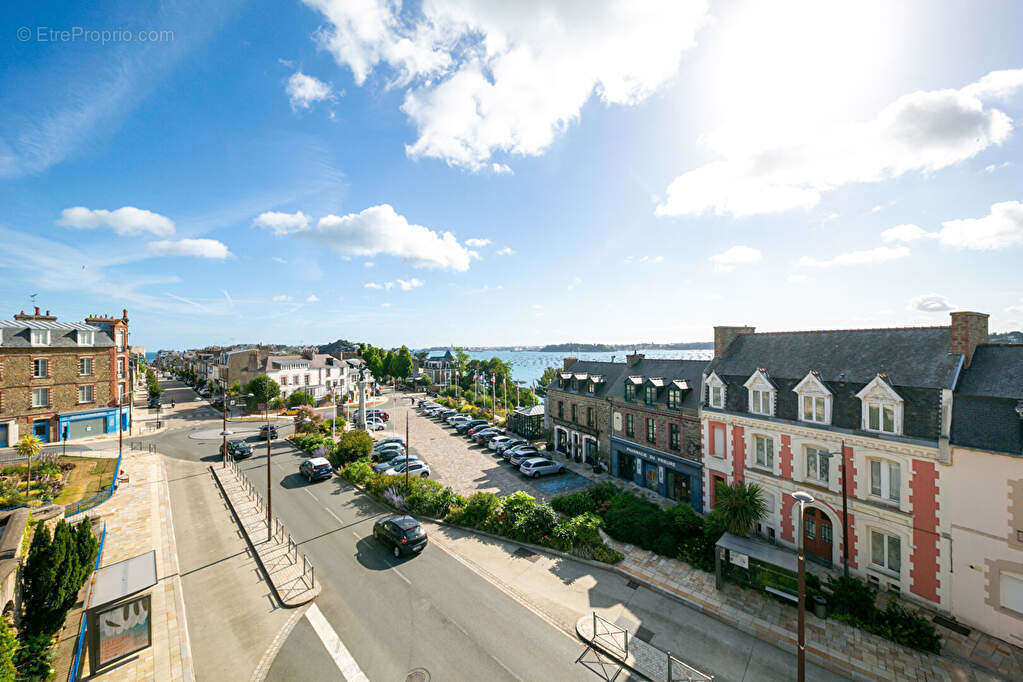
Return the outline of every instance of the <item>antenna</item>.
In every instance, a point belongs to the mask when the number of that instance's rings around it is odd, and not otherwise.
[[[36,299],[38,295],[37,293],[34,293],[30,295],[30,299],[33,306],[35,305]]]

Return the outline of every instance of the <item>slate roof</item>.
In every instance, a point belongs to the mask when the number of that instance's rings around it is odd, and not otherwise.
[[[603,361],[577,360],[562,374],[577,374],[600,375],[605,381],[596,383],[593,397],[604,397],[624,372],[627,364]],[[569,391],[568,386],[564,389],[559,388],[553,381],[547,390],[564,391]],[[581,389],[580,393],[586,395],[592,395]],[[585,388],[585,382],[581,385]]]
[[[951,440],[956,445],[1019,456],[1023,455],[1023,427],[1016,409],[1023,399],[1023,344],[1010,345],[986,345],[977,347],[970,367],[963,372],[954,395]]]
[[[1023,400],[1023,344],[1007,344],[1003,345],[988,345],[978,346],[974,354],[970,367],[963,371],[956,390],[956,395],[964,395],[1019,399]]]
[[[799,380],[812,370],[818,370],[823,381],[866,384],[879,373],[887,373],[896,386],[928,388],[952,388],[962,355],[950,353],[950,327],[908,328],[761,333],[739,335],[719,358],[712,360],[706,372],[716,371],[719,376],[734,376],[749,377],[759,368],[764,367],[771,377]]]
[[[641,377],[641,385],[648,379],[660,379],[663,386],[677,380],[686,381],[691,390],[683,392],[681,408],[695,410],[699,408],[701,377],[709,363],[705,360],[659,359],[644,359],[625,369],[621,380],[615,381],[609,393],[610,397],[617,401],[624,401],[624,388],[626,381],[633,377]],[[662,409],[667,409],[668,388],[658,388],[655,405]],[[645,404],[641,386],[638,386],[636,403]]]
[[[110,328],[106,326],[76,322],[63,322],[30,320],[18,321],[0,320],[0,348],[37,348],[41,349],[52,348],[113,348],[114,342]],[[45,346],[32,346],[30,330],[50,330],[50,343]],[[76,331],[95,331],[94,343],[90,346],[79,346]]]

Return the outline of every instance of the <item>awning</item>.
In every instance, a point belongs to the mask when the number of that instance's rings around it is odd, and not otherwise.
[[[93,588],[90,595],[89,604],[90,608],[118,600],[149,588],[157,583],[157,576],[155,550],[151,551],[99,569],[95,572]]]
[[[639,376],[630,376],[626,379],[631,383],[637,385],[641,385],[643,382],[643,377]]]
[[[679,389],[686,391],[691,389],[691,388],[687,380],[679,380],[677,379],[672,381],[672,385],[673,385]]]
[[[606,380],[605,379],[602,375],[591,375],[590,380],[595,383],[602,383]]]
[[[657,378],[649,378],[647,381],[651,384],[656,387],[663,387],[665,384],[665,378],[655,377]]]
[[[753,558],[765,563],[793,571],[798,571],[797,555],[793,552],[774,545],[731,534],[726,531],[716,543],[716,547],[724,549]]]

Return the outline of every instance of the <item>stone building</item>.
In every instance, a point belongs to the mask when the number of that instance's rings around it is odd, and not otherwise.
[[[545,403],[545,423],[552,431],[553,442],[556,450],[570,456],[579,456],[590,461],[600,460],[606,468],[610,463],[610,405],[606,398],[612,385],[619,380],[626,367],[625,363],[594,361],[580,361],[574,357],[566,357],[563,361],[563,369],[556,381],[552,381],[546,390]]]
[[[60,322],[47,311],[43,315],[37,307],[33,314],[20,313],[11,321],[0,321],[0,447],[11,445],[23,435],[33,434],[45,443],[93,436],[129,428],[130,359],[127,310],[119,318],[110,316],[90,316],[83,322]]]

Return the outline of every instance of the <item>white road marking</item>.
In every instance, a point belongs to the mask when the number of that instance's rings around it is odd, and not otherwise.
[[[347,682],[369,682],[368,678],[361,670],[333,628],[314,603],[305,613],[306,617]]]
[[[399,572],[397,568],[393,568],[393,572],[410,586],[412,585],[411,581],[407,578],[401,573]]]
[[[339,523],[344,523],[341,518],[337,516],[334,512],[325,506],[324,505],[324,509]]]

